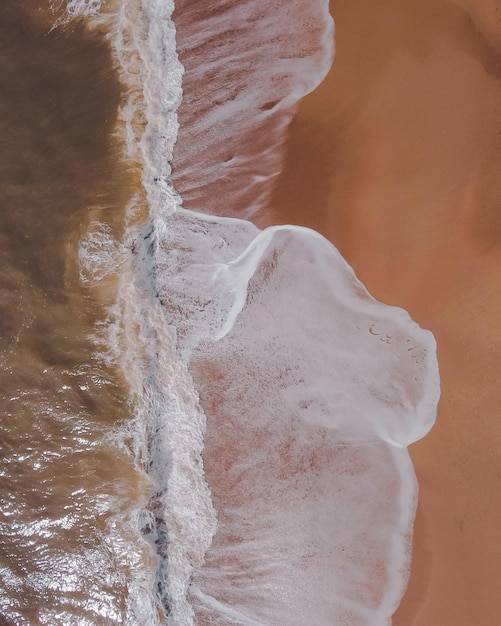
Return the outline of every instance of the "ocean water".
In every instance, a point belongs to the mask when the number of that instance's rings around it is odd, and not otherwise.
[[[217,2],[139,0],[46,2],[4,0],[0,9],[2,160],[1,261],[2,499],[0,507],[0,621],[5,624],[258,625],[388,625],[407,583],[417,486],[406,446],[424,436],[433,425],[439,388],[434,339],[402,310],[375,302],[334,247],[318,233],[292,225],[258,229],[281,167],[283,142],[298,99],[319,84],[333,60],[333,23],[324,0]]]

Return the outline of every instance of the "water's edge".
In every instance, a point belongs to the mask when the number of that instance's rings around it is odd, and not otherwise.
[[[279,607],[267,606],[256,589],[259,606],[252,607],[252,599],[226,598],[225,582],[217,570],[226,551],[224,524],[217,524],[216,512],[226,520],[226,492],[220,490],[212,455],[222,451],[209,442],[226,417],[210,407],[211,383],[199,371],[214,359],[221,368],[235,350],[249,350],[246,316],[263,317],[262,335],[270,332],[297,368],[309,348],[304,344],[292,349],[294,338],[276,339],[274,301],[266,300],[266,288],[276,280],[275,296],[292,280],[282,275],[288,247],[317,273],[320,289],[306,297],[316,299],[318,293],[349,295],[346,310],[354,311],[362,302],[369,323],[362,337],[381,354],[381,335],[396,347],[389,357],[370,356],[371,362],[387,357],[389,373],[397,361],[420,379],[415,395],[407,379],[389,380],[382,392],[370,389],[367,412],[383,393],[381,421],[375,429],[368,419],[336,426],[334,436],[325,420],[324,398],[308,400],[307,427],[301,422],[304,399],[290,396],[302,384],[310,397],[318,382],[299,377],[284,385],[283,376],[274,391],[299,411],[300,445],[311,446],[318,429],[333,448],[359,445],[370,451],[362,463],[379,474],[381,492],[387,491],[395,516],[380,522],[398,526],[394,537],[371,545],[378,555],[391,554],[395,577],[388,568],[380,585],[355,596],[347,582],[336,601],[308,617],[326,625],[333,616],[350,615],[353,624],[388,624],[406,583],[411,529],[416,503],[416,483],[404,447],[426,433],[433,423],[437,392],[433,337],[417,329],[403,312],[388,311],[370,298],[332,246],[320,236],[291,228],[260,231],[244,220],[213,218],[180,208],[182,201],[172,182],[194,208],[231,216],[232,208],[217,209],[221,197],[234,197],[237,207],[247,206],[246,217],[257,215],[269,194],[282,154],[270,149],[260,161],[266,172],[255,173],[252,158],[233,145],[223,147],[232,155],[220,155],[221,128],[247,108],[251,113],[241,129],[231,127],[233,135],[254,133],[252,111],[261,110],[256,121],[278,145],[291,117],[294,103],[321,80],[333,55],[325,40],[333,33],[328,23],[322,34],[324,63],[315,52],[313,68],[307,65],[308,81],[294,85],[293,58],[277,71],[284,78],[272,96],[260,94],[255,105],[248,99],[253,79],[239,86],[239,93],[217,108],[208,103],[206,115],[200,112],[197,101],[182,114],[187,133],[178,141],[178,109],[182,100],[183,68],[178,59],[173,2],[122,0],[115,14],[103,11],[100,2],[70,3],[68,11],[106,25],[121,79],[128,93],[120,112],[126,159],[140,172],[141,184],[128,207],[128,222],[123,242],[111,241],[105,227],[96,222],[80,246],[84,279],[96,285],[111,274],[118,274],[117,301],[109,310],[107,358],[120,365],[130,390],[134,419],[117,438],[117,444],[133,451],[138,470],[149,478],[152,492],[148,502],[130,514],[133,525],[149,543],[154,565],[131,583],[129,610],[130,623],[186,625],[194,623],[290,623],[294,603],[286,599]],[[308,527],[298,520],[305,542],[328,542],[323,550],[339,550],[319,527],[308,539]],[[335,560],[321,563],[346,578],[344,567],[352,557],[337,555]],[[334,295],[313,311],[320,317],[340,306]],[[284,586],[297,584],[294,570],[274,574]],[[394,402],[411,418],[403,425],[386,406]],[[315,598],[315,562],[310,560],[304,578],[311,577],[310,601]],[[240,15],[232,9],[221,17],[222,33]],[[239,170],[252,182],[226,188],[227,181],[239,180]],[[211,433],[204,457],[210,468],[204,472],[203,452],[208,419]],[[339,284],[325,275],[325,262],[339,274]],[[295,331],[309,337],[308,322],[301,319]],[[337,369],[336,345],[324,357]],[[217,612],[223,607],[245,618],[227,618]],[[383,458],[391,458],[392,477],[383,471]],[[243,540],[242,568],[253,568],[246,560],[248,548]],[[198,73],[201,59],[196,56],[188,71]],[[322,500],[314,494],[309,502],[315,511]],[[252,523],[243,508],[236,518]],[[321,472],[335,471],[332,458]],[[274,134],[270,134],[270,116],[276,115]],[[366,322],[362,321],[348,332],[359,332]],[[216,21],[210,15],[206,23],[217,30]],[[184,46],[206,46],[188,39]],[[275,27],[269,16],[264,19],[268,29]],[[360,354],[373,348],[361,342]],[[418,348],[407,360],[404,351]],[[367,564],[369,570],[380,567],[376,562]],[[243,415],[254,415],[249,405]],[[233,392],[226,390],[225,405]],[[267,549],[273,554],[275,538]],[[260,299],[260,310],[251,306]],[[203,598],[212,598],[205,609]],[[173,154],[176,171],[171,173]]]

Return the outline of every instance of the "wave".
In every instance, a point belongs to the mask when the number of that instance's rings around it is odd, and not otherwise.
[[[205,471],[218,515],[218,528],[203,567],[196,569],[190,592],[200,624],[388,624],[405,588],[417,491],[413,469],[405,446],[424,436],[433,425],[438,394],[434,336],[418,327],[403,310],[381,304],[370,296],[332,244],[314,231],[294,226],[273,227],[262,231],[242,220],[216,218],[181,210],[169,219],[168,232],[157,253],[159,295],[177,332],[180,351],[190,366],[207,418],[204,455]]]
[[[221,215],[256,217],[266,203],[281,157],[280,145],[295,102],[321,80],[332,60],[332,25],[324,3],[230,3],[220,11],[197,3],[199,31],[188,24],[178,50],[185,55],[186,79],[202,87],[197,100],[191,87],[184,105],[179,141],[177,110],[181,101],[183,69],[177,57],[172,1],[123,0],[107,22],[119,72],[129,94],[120,114],[127,159],[139,170],[142,183],[130,205],[124,242],[110,242],[106,230],[97,225],[81,245],[82,276],[85,281],[102,281],[109,259],[118,277],[118,295],[106,328],[108,358],[121,364],[136,416],[118,442],[133,450],[138,469],[150,479],[151,498],[131,515],[139,534],[151,545],[151,560],[131,584],[128,623],[211,624],[388,624],[406,585],[417,486],[406,446],[427,433],[433,423],[439,390],[434,338],[415,324],[404,311],[378,303],[370,296],[332,244],[313,231],[293,226],[272,227],[262,231],[248,221]],[[296,29],[304,22],[310,36],[306,48]],[[95,14],[96,2],[80,4],[85,15]],[[204,212],[182,209],[183,202]]]
[[[174,150],[172,182],[182,196],[184,207],[223,216],[236,216],[255,220],[268,205],[276,177],[281,171],[286,130],[295,112],[295,104],[320,83],[331,67],[334,53],[334,25],[327,0],[276,0],[270,3],[257,0],[242,2],[219,2],[201,1],[190,4],[181,1],[174,16],[178,37],[178,53],[185,69],[183,103],[179,110],[180,130]]]
[[[128,206],[126,231],[122,242],[114,241],[105,225],[94,223],[80,244],[81,279],[96,287],[111,274],[118,275],[116,303],[109,309],[109,318],[101,333],[101,357],[120,365],[128,387],[135,417],[116,436],[116,444],[132,452],[139,473],[148,478],[151,493],[147,502],[140,502],[128,514],[137,532],[135,541],[149,543],[150,556],[136,572],[130,583],[127,613],[127,624],[192,623],[193,612],[187,601],[187,589],[193,567],[200,565],[215,529],[215,514],[203,473],[201,459],[205,418],[186,366],[177,358],[175,330],[168,322],[157,294],[155,256],[168,216],[176,210],[179,199],[167,181],[170,171],[169,162],[177,132],[176,110],[181,98],[182,68],[177,60],[173,25],[170,19],[173,3],[155,1],[144,3],[126,0],[120,4],[116,15],[104,16],[120,76],[127,87],[127,97],[120,113],[120,128],[128,161],[140,170],[141,184]],[[84,4],[81,12],[88,18],[94,15],[94,5]],[[101,13],[93,21],[102,26],[104,17]]]

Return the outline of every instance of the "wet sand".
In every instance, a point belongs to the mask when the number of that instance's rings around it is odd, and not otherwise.
[[[437,340],[442,389],[437,423],[430,435],[410,448],[421,489],[415,528],[412,568],[408,590],[394,620],[394,626],[466,626],[497,623],[501,614],[501,546],[500,537],[501,429],[499,418],[501,411],[501,289],[498,277],[501,272],[501,139],[499,133],[501,94],[501,5],[490,1],[385,0],[381,2],[337,0],[330,5],[336,21],[336,59],[330,74],[317,90],[303,100],[289,133],[285,170],[278,180],[272,202],[275,222],[297,223],[317,229],[333,241],[377,300],[405,307],[420,325],[433,331]]]

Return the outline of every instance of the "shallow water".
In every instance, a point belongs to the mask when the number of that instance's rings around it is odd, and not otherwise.
[[[190,592],[199,624],[388,624],[406,583],[412,524],[417,492],[413,470],[405,446],[426,434],[433,423],[437,393],[434,337],[414,324],[404,311],[378,303],[370,297],[332,245],[314,231],[291,226],[260,230],[241,220],[214,218],[181,210],[171,218],[157,258],[159,294],[177,331],[181,353],[189,363],[208,422],[203,456],[206,476],[218,516],[217,530],[203,566],[195,570]]]
[[[15,1],[2,4],[2,121],[7,149],[3,152],[2,269],[3,474],[6,497],[2,506],[2,617],[7,623],[90,624],[387,624],[406,583],[417,484],[405,447],[432,427],[438,392],[434,340],[402,311],[373,301],[334,247],[315,232],[293,226],[260,230],[242,217],[261,223],[281,161],[283,140],[297,100],[320,82],[332,62],[332,22],[325,2],[203,4],[178,1],[176,11],[170,2],[125,0],[116,3],[72,2],[58,10],[32,5],[27,13]]]
[[[112,133],[121,91],[114,72],[109,49],[99,37],[86,34],[81,24],[73,24],[71,31],[49,31],[45,21],[24,11],[20,2],[3,1],[0,14],[2,159],[0,227],[1,231],[1,403],[2,437],[1,574],[0,579],[2,624],[108,624],[127,612],[129,591],[126,571],[147,556],[143,547],[131,548],[131,529],[126,512],[142,498],[145,487],[131,463],[131,456],[113,445],[114,434],[130,417],[128,392],[116,368],[96,357],[98,328],[106,319],[105,301],[114,297],[111,283],[101,294],[94,293],[79,282],[78,251],[80,239],[94,219],[107,224],[110,233],[120,234],[129,189]]]

